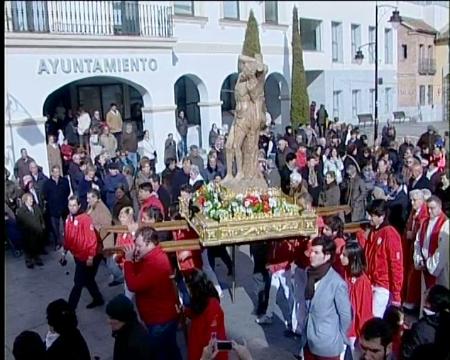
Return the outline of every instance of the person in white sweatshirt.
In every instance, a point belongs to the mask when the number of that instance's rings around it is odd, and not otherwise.
[[[89,148],[89,130],[91,123],[91,119],[89,114],[81,107],[80,107],[79,111],[78,122],[77,131],[79,136],[80,142],[80,146],[82,146],[89,151],[88,146]]]

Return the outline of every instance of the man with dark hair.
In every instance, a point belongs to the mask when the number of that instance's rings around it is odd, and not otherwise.
[[[396,228],[399,234],[403,234],[405,229],[408,216],[409,201],[408,200],[407,189],[405,183],[403,174],[399,173],[393,174],[391,173],[389,176],[389,186],[392,190],[387,198],[388,214],[388,220],[390,224]]]
[[[302,345],[304,349],[305,359],[319,359],[338,360],[346,344],[349,344],[347,335],[351,322],[351,308],[347,284],[332,267],[337,246],[331,238],[324,236],[319,236],[312,240],[309,256],[311,266],[307,269],[303,281],[305,300],[302,311],[306,312],[306,323],[302,332]]]
[[[39,334],[33,331],[23,331],[15,338],[12,351],[15,360],[46,359],[45,350],[45,344],[42,340]]]
[[[122,184],[125,188],[128,193],[129,189],[129,186],[126,178],[124,174],[120,173],[119,169],[119,165],[116,163],[110,163],[108,167],[109,173],[104,179],[104,183],[103,190],[105,194],[106,204],[111,212],[116,202],[115,194],[118,187]]]
[[[143,214],[145,213],[148,208],[153,207],[159,208],[162,214],[165,214],[165,210],[163,205],[159,199],[150,182],[146,182],[139,186],[138,199],[141,205],[140,210],[138,217],[138,221],[142,221]]]
[[[296,156],[294,153],[291,152],[286,155],[286,162],[280,170],[280,176],[281,188],[283,192],[287,195],[291,194],[290,193],[290,177],[295,168]]]
[[[27,149],[23,148],[19,151],[21,152],[21,157],[19,158],[15,164],[14,169],[14,175],[19,181],[20,186],[23,186],[23,178],[24,176],[29,174],[29,165],[30,163],[35,161],[32,157],[28,156],[27,151]]]
[[[308,188],[308,193],[312,196],[313,200],[313,206],[318,207],[319,195],[323,188],[323,173],[319,167],[320,162],[319,160],[319,156],[315,154],[310,154],[307,159],[307,167],[303,168],[301,173],[304,180],[307,184]]]
[[[128,246],[125,250],[124,277],[129,290],[135,293],[137,307],[140,317],[149,330],[149,341],[151,348],[151,352],[155,359],[160,360],[167,359],[182,360],[176,340],[176,334],[178,322],[177,296],[172,278],[173,272],[168,255],[160,248],[157,233],[153,228],[146,226],[137,230],[135,238],[135,245]]]
[[[393,360],[392,348],[393,336],[391,328],[387,322],[381,318],[376,317],[367,321],[363,326],[361,331],[361,335],[358,340],[358,343],[355,349],[354,359],[363,360]]]
[[[51,177],[44,183],[42,194],[46,202],[46,208],[50,217],[51,233],[53,238],[55,250],[59,250],[63,242],[63,230],[64,219],[67,214],[68,198],[70,194],[70,188],[68,180],[64,177],[61,177],[61,170],[59,166],[54,165],[51,170]]]
[[[373,296],[373,312],[374,316],[382,317],[387,306],[390,303],[397,306],[401,306],[401,292],[403,281],[403,258],[401,240],[400,236],[396,229],[388,223],[386,202],[383,200],[374,200],[367,210],[368,211],[371,228],[365,244],[365,253],[367,261],[367,274],[372,284]]]
[[[161,179],[160,175],[156,174],[153,174],[150,179],[150,182],[153,188],[153,190],[157,195],[159,199],[163,205],[165,210],[164,216],[168,219],[168,210],[171,203],[170,195],[168,191],[165,187],[165,186],[161,184]]]
[[[104,304],[103,297],[98,288],[95,278],[101,260],[101,256],[96,256],[98,244],[97,237],[93,223],[90,216],[80,211],[80,200],[75,196],[69,197],[68,207],[70,213],[66,220],[65,227],[64,251],[60,261],[62,265],[66,262],[65,257],[68,251],[72,253],[76,265],[74,277],[74,284],[69,297],[69,304],[75,310],[77,307],[83,287],[87,288],[93,300],[86,308],[90,309]]]
[[[172,196],[172,200],[173,202],[177,201],[180,194],[180,189],[182,185],[187,184],[189,183],[192,164],[191,160],[189,158],[185,157],[182,161],[182,169],[179,171],[177,171],[173,179]]]

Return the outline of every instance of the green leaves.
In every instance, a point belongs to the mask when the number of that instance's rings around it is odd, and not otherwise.
[[[309,122],[309,99],[307,91],[306,79],[303,61],[303,53],[298,18],[298,12],[296,7],[294,7],[293,12],[292,39],[292,75],[291,98],[291,109],[290,113],[292,126],[296,127],[301,124],[305,124]]]
[[[258,24],[254,15],[253,10],[251,10],[247,24],[244,43],[243,45],[242,54],[251,57],[255,57],[255,54],[261,54],[261,48],[259,39],[259,35]]]

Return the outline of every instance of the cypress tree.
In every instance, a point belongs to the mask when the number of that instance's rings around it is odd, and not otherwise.
[[[303,53],[300,34],[298,18],[298,12],[296,7],[294,7],[293,12],[292,37],[292,67],[291,106],[290,116],[291,118],[291,123],[295,128],[300,124],[306,124],[309,120],[309,100],[307,91],[306,80],[303,61]]]
[[[253,57],[257,54],[261,54],[261,50],[259,38],[259,34],[258,25],[255,17],[254,16],[253,10],[251,10],[250,13],[247,24],[244,43],[243,45],[242,54],[248,56]]]

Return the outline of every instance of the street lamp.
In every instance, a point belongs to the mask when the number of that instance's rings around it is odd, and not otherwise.
[[[362,47],[375,44],[375,98],[374,121],[374,144],[378,137],[378,86],[379,82],[378,75],[378,31],[379,17],[378,12],[381,7],[389,8],[393,8],[394,10],[389,20],[394,30],[397,30],[400,25],[402,20],[399,12],[395,6],[387,5],[376,5],[375,20],[375,42],[365,44],[359,47],[355,55],[355,61],[358,65],[362,64],[364,57],[362,50],[361,51]]]

